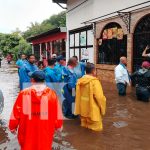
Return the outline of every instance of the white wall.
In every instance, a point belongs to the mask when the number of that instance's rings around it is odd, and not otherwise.
[[[68,30],[70,30],[84,26],[82,23],[81,25],[81,23],[86,21],[90,19],[91,19],[116,11],[138,4],[148,1],[149,0],[88,0],[88,1],[77,8],[67,13],[67,26]],[[86,0],[68,0],[67,7],[68,7],[68,11],[84,1]],[[146,5],[141,5],[144,6],[149,4],[144,4]],[[138,8],[141,7],[140,5]],[[132,10],[131,8],[130,10]]]

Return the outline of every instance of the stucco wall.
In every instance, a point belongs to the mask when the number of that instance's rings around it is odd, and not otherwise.
[[[122,9],[135,5],[141,3],[148,1],[146,0],[89,0],[80,6],[71,11],[70,12],[70,10],[79,4],[80,4],[86,0],[68,0],[68,1],[67,5],[69,13],[68,11],[67,15],[67,26],[68,30],[70,30],[84,26],[85,25],[80,23],[84,22],[87,21],[87,20],[102,16],[119,10]],[[139,6],[135,8],[142,7],[140,6]],[[132,8],[133,9],[128,9],[130,10],[134,9]],[[144,4],[147,5],[149,4]],[[142,6],[144,6],[143,4]]]

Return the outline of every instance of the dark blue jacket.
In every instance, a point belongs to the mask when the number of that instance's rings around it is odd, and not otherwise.
[[[38,67],[35,65],[28,62],[24,63],[23,65],[19,70],[20,84],[20,90],[25,89],[23,87],[23,83],[29,84],[26,86],[29,87],[28,85],[30,85],[31,79],[30,77],[33,72],[38,70]]]
[[[75,74],[73,69],[69,69],[68,67],[64,67],[62,74],[64,78],[65,85],[63,89],[63,94],[65,98],[66,99],[72,102],[76,101],[75,100],[75,96],[73,92],[72,94],[73,88],[75,90],[76,85],[77,81],[77,77],[76,74]]]

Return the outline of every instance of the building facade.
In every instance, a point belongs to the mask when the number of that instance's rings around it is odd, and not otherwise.
[[[108,81],[114,81],[114,70],[115,66],[119,63],[119,58],[126,55],[128,60],[127,65],[129,72],[133,72],[139,68],[143,60],[147,59],[149,58],[142,58],[142,53],[146,46],[150,44],[150,1],[144,0],[125,0],[114,0],[116,1],[108,0],[103,1],[97,0],[66,0],[67,8],[67,41],[66,54],[68,58],[73,55],[77,55],[81,59],[85,57],[91,62],[94,62],[96,65],[97,75],[102,79]]]
[[[52,54],[55,54],[60,55],[60,54],[65,56],[66,54],[66,28],[64,27],[59,27],[61,28],[57,28],[53,29],[41,34],[27,39],[27,41],[31,43],[32,45],[32,53],[35,54],[35,55],[38,60],[42,60],[42,58],[47,58],[45,59],[51,58]]]

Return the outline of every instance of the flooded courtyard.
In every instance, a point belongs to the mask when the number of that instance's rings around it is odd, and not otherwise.
[[[103,120],[104,128],[103,132],[94,132],[90,130],[80,127],[80,119],[74,120],[68,120],[64,121],[64,129],[61,137],[55,135],[53,146],[53,150],[115,150],[150,150],[150,118],[149,120],[150,112],[150,103],[144,103],[136,100],[135,93],[133,88],[128,89],[127,96],[125,97],[118,97],[115,85],[110,83],[102,82],[103,87],[107,100],[107,111],[106,115]],[[0,114],[0,150],[19,150],[19,147],[16,136],[12,135],[9,131],[7,127],[9,118],[14,102],[19,91],[18,84],[18,80],[17,69],[12,65],[7,65],[4,60],[2,63],[2,68],[0,68],[0,88],[3,92],[4,98],[4,109],[2,114]]]

